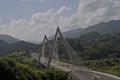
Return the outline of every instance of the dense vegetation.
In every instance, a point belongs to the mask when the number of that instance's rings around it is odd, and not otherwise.
[[[120,34],[114,35],[107,35],[109,34],[100,35],[99,33],[93,32],[91,33],[89,33],[85,35],[83,35],[76,39],[68,39],[69,42],[74,49],[78,52],[82,59],[87,59],[91,60],[96,59],[113,58],[120,58]]]
[[[92,33],[88,33],[84,35],[82,35],[79,37],[75,39],[68,39],[68,40],[72,46],[77,52],[83,61],[86,66],[92,69],[100,71],[105,72],[119,76],[120,76],[120,34],[112,35],[106,34],[102,34],[102,35],[96,32],[90,32]]]
[[[30,55],[23,51],[21,52],[14,52],[11,54],[6,55],[8,56],[4,56],[0,57],[0,73],[1,75],[0,80],[68,80],[68,76],[66,72],[65,74],[65,72],[54,69],[44,69],[44,67],[39,67],[42,65],[38,63],[37,63],[35,59],[31,58]]]

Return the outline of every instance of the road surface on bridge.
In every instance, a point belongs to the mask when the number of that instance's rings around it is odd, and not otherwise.
[[[74,71],[73,68],[71,65],[72,64],[68,64],[66,63],[60,62],[53,60],[51,60],[51,63],[50,63],[53,68],[54,66],[54,68],[68,72],[70,72],[70,73],[72,76],[74,80],[120,80],[120,77],[118,77],[108,74],[100,72],[89,70],[86,68],[78,66],[80,67],[74,67]],[[43,64],[47,64],[48,62],[43,59],[46,59],[42,57],[40,62]],[[37,54],[34,53],[34,54],[31,55],[35,58],[38,59]]]

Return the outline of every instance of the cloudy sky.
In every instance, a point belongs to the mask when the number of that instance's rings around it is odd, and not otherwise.
[[[40,42],[43,38],[44,34],[47,34],[48,37],[54,34],[55,32],[56,27],[59,26],[62,31],[67,31],[72,29],[81,28],[79,27],[85,28],[89,26],[90,25],[96,24],[100,22],[105,22],[111,20],[116,20],[120,19],[120,0],[0,0],[0,34],[8,34],[13,36],[14,37],[24,40],[38,41]]]

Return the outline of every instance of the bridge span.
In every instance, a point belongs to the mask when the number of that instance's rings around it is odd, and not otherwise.
[[[62,62],[58,62],[54,60],[51,60],[51,64],[50,67],[52,67],[66,72],[70,73],[73,78],[73,80],[120,80],[120,77],[119,77],[112,75],[100,72],[90,70],[87,68],[80,66],[75,66],[77,67],[73,66],[75,67],[71,66],[73,64],[70,64]],[[37,53],[33,53],[31,54],[33,58],[34,57],[37,61],[38,59],[38,54]],[[43,59],[45,58],[41,58],[41,59],[40,63],[46,65],[44,66],[48,66],[45,64],[49,63]]]
[[[82,64],[82,60],[81,59],[70,45],[67,41],[68,40],[65,40],[59,28],[57,28],[54,38],[52,42],[52,45],[50,42],[47,37],[48,36],[45,36],[43,41],[42,52],[38,55],[37,53],[33,53],[30,55],[39,61],[37,62],[39,62],[49,68],[52,67],[56,68],[57,69],[62,70],[66,72],[69,72],[72,76],[74,80],[120,80],[120,77],[115,76],[108,74],[100,72],[89,70],[88,68],[80,66]],[[68,56],[67,60],[70,60],[66,62],[62,61],[60,57],[59,56],[58,51],[59,53],[58,48],[59,50],[58,46],[59,48],[58,44],[59,40],[60,39],[62,43],[64,48],[65,48],[66,55]],[[47,48],[48,49],[49,47],[49,52],[47,49],[46,51],[46,45],[45,47],[46,43],[48,45]],[[47,54],[46,52],[47,51]]]

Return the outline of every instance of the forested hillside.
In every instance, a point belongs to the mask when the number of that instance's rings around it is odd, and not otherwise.
[[[100,34],[96,32],[92,32],[82,35],[79,37],[75,39],[68,39],[68,40],[71,45],[77,52],[81,58],[84,63],[84,65],[88,67],[89,68],[100,71],[105,72],[119,76],[120,76],[120,34],[113,35],[107,34]]]

